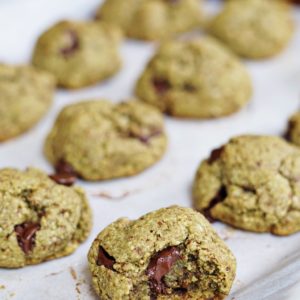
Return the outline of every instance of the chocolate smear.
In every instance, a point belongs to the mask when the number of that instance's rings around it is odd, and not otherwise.
[[[100,246],[99,249],[97,260],[97,264],[98,266],[102,266],[102,265],[107,268],[113,270],[113,266],[115,262],[115,259],[107,253],[105,249],[104,248]]]
[[[165,249],[157,253],[151,258],[150,262],[146,271],[146,275],[148,276],[149,280],[149,284],[151,291],[153,299],[155,298],[155,295],[165,293],[166,286],[162,280],[165,275],[170,271],[172,267],[176,262],[177,260],[181,259],[181,255],[178,247],[173,246]]]
[[[66,33],[67,36],[69,41],[69,45],[64,48],[60,49],[61,54],[66,58],[67,58],[70,56],[79,49],[79,41],[77,33],[73,30],[67,30]]]
[[[15,226],[14,228],[17,238],[18,243],[21,248],[26,255],[27,255],[32,251],[35,244],[35,237],[36,233],[40,228],[40,224],[28,221],[21,224]]]

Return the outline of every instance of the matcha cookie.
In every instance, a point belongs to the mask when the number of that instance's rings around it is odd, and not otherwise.
[[[149,167],[159,160],[165,151],[167,142],[161,113],[154,108],[138,101],[123,102],[118,104],[114,104],[104,100],[98,101],[88,101],[75,104],[65,107],[59,115],[46,141],[45,148],[45,155],[54,166],[59,173],[75,173],[80,177],[87,180],[102,180],[133,175],[138,173]]]
[[[61,21],[42,34],[39,38],[36,44],[32,60],[33,65],[49,72],[53,74],[57,79],[59,86],[67,88],[79,88],[93,84],[103,80],[113,75],[120,69],[121,61],[119,54],[119,45],[121,40],[121,36],[119,30],[109,25],[98,22],[81,22]]]
[[[19,135],[30,129],[32,127],[44,116],[51,105],[55,86],[55,82],[52,75],[29,66],[15,66],[0,64],[0,142],[4,141]]]
[[[97,13],[96,18],[118,26],[124,30],[126,35],[133,38],[151,40],[161,39],[171,37],[177,34],[185,32],[195,28],[199,26],[203,20],[203,16],[201,4],[198,0],[113,0],[106,0]]]
[[[241,136],[232,139],[225,145],[213,151],[208,159],[201,163],[196,175],[193,188],[194,207],[210,218],[216,219],[242,229],[257,232],[270,232],[277,235],[287,235],[300,231],[300,150],[279,137],[265,136]]]
[[[212,299],[223,299],[228,295],[235,276],[236,262],[232,253],[201,214],[189,208],[183,208],[176,206],[172,206],[149,213],[134,221],[124,218],[119,219],[104,229],[97,237],[93,243],[88,255],[89,266],[93,277],[93,285],[96,292],[102,300],[112,299],[116,300],[185,299],[205,300]]]
[[[57,184],[41,171],[34,169],[28,169],[23,172],[13,169],[0,169],[0,267],[7,268],[17,268],[68,255],[72,253],[87,237],[90,231],[91,225],[91,212],[83,191],[78,188],[72,188]]]
[[[300,146],[300,112],[299,112],[295,114],[289,119],[288,126],[285,136],[286,139],[294,144],[298,146]]]
[[[292,36],[293,30],[293,22],[288,4],[280,1],[260,0],[232,0],[226,2],[224,10],[212,20],[210,27],[210,32],[220,39],[239,55],[247,58],[256,59],[264,58],[273,56],[279,53],[286,47]]]
[[[189,41],[171,41],[166,43],[161,46],[156,55],[152,58],[139,80],[136,87],[136,93],[139,98],[147,102],[156,106],[164,112],[174,116],[197,118],[213,118],[231,114],[242,108],[249,100],[252,93],[252,87],[250,78],[248,72],[236,56],[218,42],[212,38],[206,37],[200,39]]]

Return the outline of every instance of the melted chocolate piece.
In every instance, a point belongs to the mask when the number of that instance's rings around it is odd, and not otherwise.
[[[206,209],[203,210],[203,214],[207,219],[211,223],[215,221],[215,219],[211,216],[211,212],[210,212],[212,208],[216,206],[217,204],[222,202],[226,199],[227,195],[227,191],[225,186],[222,186],[216,195],[211,201],[209,205]]]
[[[150,262],[146,271],[146,275],[148,276],[149,280],[149,284],[153,299],[155,299],[155,295],[165,293],[166,286],[162,280],[165,275],[169,272],[176,261],[182,258],[178,247],[172,246],[174,247],[169,247],[157,253],[151,258]]]
[[[105,249],[104,248],[100,246],[99,249],[97,260],[97,265],[100,266],[102,265],[107,268],[113,270],[113,266],[115,262],[115,259],[107,253]]]
[[[297,124],[293,121],[289,121],[288,124],[286,132],[283,134],[283,138],[287,140],[287,141],[291,141],[291,133],[294,129],[296,125]]]
[[[157,79],[153,79],[153,85],[157,93],[157,94],[161,96],[165,94],[171,87],[170,82],[165,79],[161,79],[155,78]]]
[[[63,173],[57,173],[59,174],[54,174],[49,176],[50,178],[58,184],[68,186],[72,186],[76,181],[77,177],[71,174]]]
[[[67,58],[70,56],[79,49],[79,40],[77,34],[74,30],[67,30],[66,33],[68,36],[70,43],[69,41],[69,45],[64,48],[63,47],[60,51],[62,55],[66,58]]]
[[[162,134],[162,130],[158,129],[154,131],[147,135],[139,135],[132,132],[129,133],[129,137],[136,138],[142,142],[142,143],[147,144],[148,144],[151,139],[152,138],[156,136],[158,136]]]
[[[225,148],[224,147],[223,145],[222,147],[215,149],[211,152],[210,156],[207,161],[208,161],[209,164],[211,164],[215,162],[215,161],[219,159]]]
[[[33,248],[35,244],[35,237],[36,233],[40,228],[40,224],[28,221],[18,225],[16,225],[14,229],[16,234],[18,243],[21,248],[26,255],[28,255],[30,251],[32,251]]]
[[[77,176],[77,174],[73,167],[68,163],[62,159],[56,163],[55,168],[56,174],[67,174],[75,176]]]

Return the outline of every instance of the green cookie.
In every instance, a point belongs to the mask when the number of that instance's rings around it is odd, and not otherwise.
[[[134,175],[144,170],[152,165],[161,158],[166,149],[167,141],[164,129],[163,118],[160,112],[148,105],[137,101],[123,102],[119,104],[114,104],[104,100],[98,101],[90,101],[82,102],[65,107],[58,116],[53,128],[47,138],[45,145],[45,154],[49,161],[58,169],[63,165],[67,165],[80,177],[87,180],[101,180]]]
[[[7,268],[18,268],[27,265],[42,263],[41,262],[71,254],[88,236],[91,228],[91,212],[86,198],[83,191],[78,188],[72,188],[57,184],[41,171],[34,169],[29,169],[23,172],[13,169],[2,169],[0,172],[0,267]]]
[[[102,300],[112,299],[117,300],[145,300],[156,299],[160,300],[181,299],[201,300],[216,299],[223,299],[228,295],[235,276],[236,264],[234,256],[203,216],[191,209],[173,206],[149,213],[134,221],[123,218],[116,221],[107,227],[97,236],[90,249],[88,256],[89,265],[92,275],[94,289]]]
[[[270,232],[277,235],[287,235],[300,231],[300,185],[299,181],[300,175],[300,150],[279,137],[265,136],[241,136],[232,139],[225,145],[213,151],[208,159],[202,162],[197,172],[193,189],[194,204],[195,208],[212,218],[224,222],[241,229],[257,232]]]
[[[10,139],[23,133],[35,125],[46,113],[51,105],[55,86],[55,82],[52,75],[29,66],[13,66],[4,64],[0,64],[0,142]]]
[[[121,65],[121,60],[119,54],[119,46],[121,39],[120,31],[112,26],[98,22],[81,22],[61,21],[49,29],[40,36],[36,44],[32,60],[33,65],[39,68],[47,71],[53,74],[56,78],[59,86],[67,88],[81,88],[98,82],[110,77],[120,69]]]

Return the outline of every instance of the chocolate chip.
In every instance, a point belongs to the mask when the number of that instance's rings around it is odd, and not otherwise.
[[[68,163],[64,160],[62,159],[58,161],[55,166],[55,170],[57,174],[68,174],[72,175],[77,176],[77,174],[73,167]]]
[[[222,202],[226,199],[227,195],[227,191],[225,186],[222,186],[219,190],[217,194],[215,196],[211,201],[209,205],[206,209],[203,210],[203,214],[210,222],[214,222],[216,220],[212,217],[211,213],[211,209],[217,205],[217,204]]]
[[[70,56],[79,49],[79,40],[77,34],[74,30],[67,30],[66,33],[65,33],[68,38],[69,42],[69,45],[64,48],[60,49],[61,54],[65,57],[67,58]]]
[[[97,260],[97,264],[98,266],[102,266],[102,265],[107,268],[113,270],[113,266],[115,262],[115,259],[107,253],[105,249],[104,248],[100,246],[99,249]]]
[[[287,140],[287,141],[291,141],[292,137],[291,136],[292,131],[295,129],[296,125],[296,123],[295,122],[290,120],[288,123],[287,129],[285,133],[283,134],[283,138]]]
[[[211,164],[218,160],[223,152],[225,148],[223,145],[222,147],[215,149],[211,152],[210,156],[207,161],[210,165]]]
[[[76,181],[77,177],[71,174],[63,173],[57,173],[59,174],[54,174],[49,176],[50,178],[58,184],[68,186],[72,186]]]
[[[153,85],[158,95],[164,95],[171,87],[170,82],[165,79],[160,79],[156,78],[154,79],[153,80]]]
[[[136,138],[142,142],[142,143],[147,144],[148,144],[151,139],[152,138],[158,136],[162,134],[162,130],[160,129],[156,129],[158,130],[155,130],[147,135],[140,135],[133,132],[131,132],[129,133],[129,137]]]
[[[166,288],[164,283],[162,280],[165,275],[169,272],[176,261],[182,258],[178,247],[174,247],[169,247],[157,253],[151,258],[150,262],[146,271],[146,275],[148,276],[149,280],[149,285],[152,295],[163,294]]]
[[[23,223],[15,226],[14,228],[17,238],[18,243],[21,248],[26,255],[28,255],[30,251],[32,251],[33,248],[35,244],[35,237],[36,233],[40,228],[40,224],[32,222],[25,222]]]

